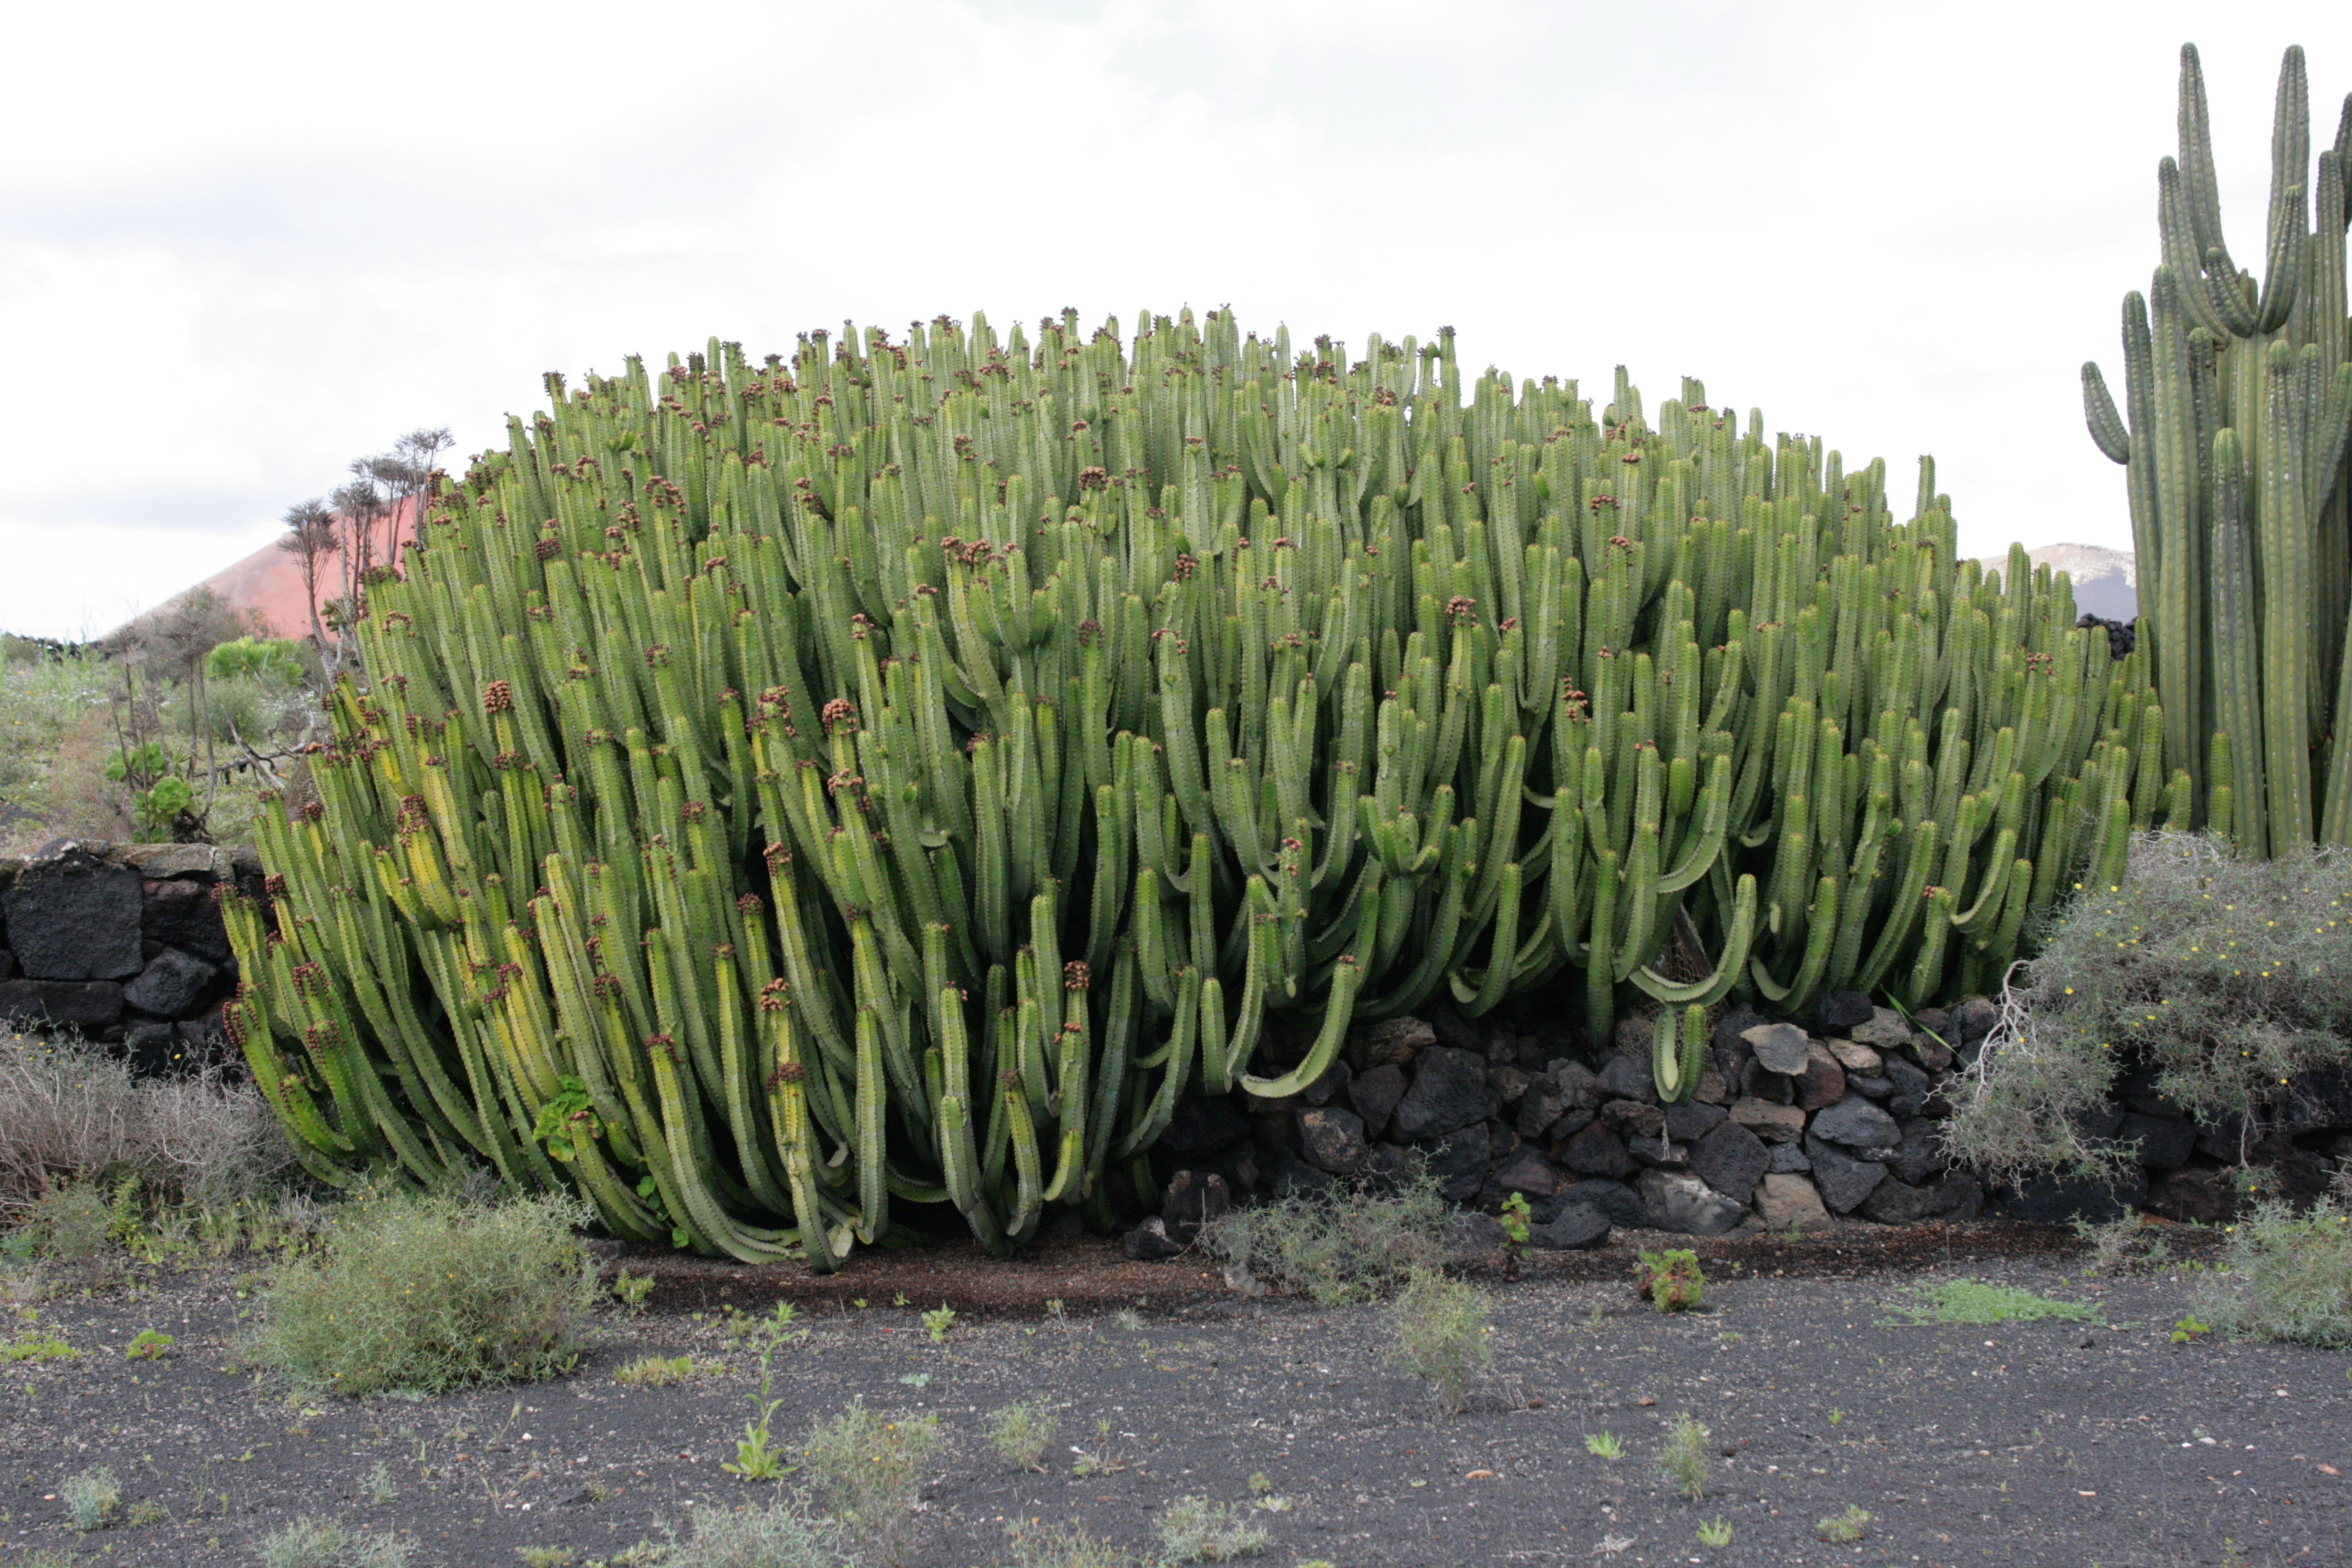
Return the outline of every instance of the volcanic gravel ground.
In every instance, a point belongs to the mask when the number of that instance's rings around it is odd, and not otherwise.
[[[1139,1271],[1097,1243],[1051,1249],[1029,1282],[1100,1310],[1109,1279],[1156,1300],[1136,1327],[1107,1315],[987,1316],[967,1269],[898,1307],[895,1289],[808,1310],[809,1339],[777,1358],[780,1438],[849,1402],[937,1413],[946,1436],[911,1561],[924,1568],[981,1568],[1002,1560],[1005,1520],[1073,1521],[1140,1549],[1160,1509],[1187,1494],[1246,1504],[1255,1473],[1288,1506],[1253,1514],[1276,1540],[1261,1563],[1439,1568],[1544,1563],[1934,1565],[2352,1564],[2352,1357],[2285,1345],[2170,1342],[2192,1300],[2192,1275],[2089,1279],[2076,1257],[1956,1256],[1880,1231],[1882,1268],[1864,1268],[1870,1248],[1825,1247],[1807,1277],[1772,1248],[1715,1248],[1706,1312],[1660,1318],[1624,1282],[1622,1246],[1494,1288],[1496,1376],[1465,1415],[1438,1419],[1411,1378],[1386,1366],[1387,1311],[1236,1300],[1192,1258]],[[82,1358],[12,1365],[0,1401],[0,1559],[71,1549],[87,1563],[251,1564],[257,1540],[298,1514],[324,1514],[415,1538],[417,1564],[515,1565],[518,1547],[575,1547],[583,1563],[659,1534],[690,1499],[726,1504],[771,1495],[720,1470],[753,1406],[755,1360],[725,1347],[721,1312],[660,1309],[686,1291],[673,1277],[643,1317],[614,1316],[575,1373],[556,1382],[418,1401],[288,1403],[235,1365],[241,1299],[226,1269],[50,1300],[41,1316]],[[1962,1275],[2099,1305],[2105,1322],[1891,1327],[1888,1305],[1922,1280]],[[161,1521],[74,1537],[56,1494],[65,1475],[102,1461],[121,1474],[124,1505],[160,1505]],[[1015,1471],[986,1445],[984,1415],[1027,1394],[1050,1400],[1061,1421],[1045,1474]],[[1685,1501],[1655,1468],[1664,1425],[1685,1409],[1709,1426],[1716,1456],[1706,1497]],[[621,1387],[614,1369],[651,1352],[724,1363],[673,1388]],[[1812,1526],[1853,1503],[1874,1517],[1859,1544],[1824,1545]],[[702,1271],[705,1296],[805,1279],[717,1267]],[[917,1316],[940,1294],[972,1306],[933,1344]],[[167,1361],[127,1362],[123,1345],[151,1326],[178,1338]],[[401,1490],[373,1502],[361,1478],[381,1461]],[[1703,1548],[1696,1526],[1720,1518],[1736,1531],[1728,1548]],[[1614,1462],[1588,1453],[1585,1437],[1607,1430],[1625,1445]]]

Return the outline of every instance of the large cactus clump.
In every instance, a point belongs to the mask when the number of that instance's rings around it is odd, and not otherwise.
[[[2126,467],[2144,625],[2156,651],[2156,679],[2170,714],[2166,765],[2190,773],[2195,817],[2258,856],[2319,842],[2352,843],[2352,485],[2347,485],[2347,432],[2352,432],[2352,340],[2347,322],[2347,163],[2352,157],[2352,97],[2347,97],[2334,144],[2313,160],[2304,51],[2287,49],[2276,91],[2264,276],[2241,271],[2222,240],[2216,171],[2199,56],[2183,46],[2179,101],[2179,154],[2158,164],[2158,216],[2163,255],[2147,295],[2126,294],[2123,312],[2126,419],[2094,363],[2082,368],[2091,436],[2106,457]]]
[[[751,363],[732,345],[567,390],[430,505],[423,544],[373,585],[361,630],[372,687],[341,686],[313,802],[268,826],[275,901],[231,909],[246,984],[232,1016],[258,1081],[329,1180],[389,1162],[420,1181],[480,1161],[519,1187],[577,1184],[616,1234],[830,1268],[906,1204],[949,1205],[992,1247],[1027,1237],[1055,1204],[1100,1220],[1152,1188],[1147,1152],[1187,1093],[1294,1094],[1326,1070],[1349,1026],[1444,1000],[1475,1017],[1559,975],[1599,1037],[1631,991],[1688,1010],[1742,988],[1792,1008],[1837,985],[1920,999],[1996,973],[2073,867],[2118,865],[2128,822],[2158,809],[2161,724],[2138,665],[2076,629],[2065,580],[1957,563],[1949,510],[1925,469],[1915,518],[1892,521],[1882,470],[1709,409],[1693,382],[1649,424],[1623,374],[1599,418],[1574,385],[1479,376],[1465,398],[1451,338],[1301,352],[1188,313],[1085,333],[1073,312],[1002,339],[982,321],[804,339],[793,356]],[[1690,1088],[1668,1033],[1661,1079]]]

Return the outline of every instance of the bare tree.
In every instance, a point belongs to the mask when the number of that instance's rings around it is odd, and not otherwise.
[[[425,508],[432,491],[438,455],[454,445],[450,431],[446,427],[415,428],[397,440],[391,453],[369,459],[373,477],[386,488],[394,503],[395,518],[402,510],[414,506],[411,540],[421,544],[424,541]],[[396,556],[398,541],[394,540],[387,559]]]
[[[322,557],[337,554],[341,547],[334,514],[323,500],[313,499],[289,508],[283,518],[289,531],[278,541],[277,548],[297,556],[303,583],[305,604],[310,622],[313,642],[330,683],[341,666],[340,648],[330,646],[319,612],[318,600]]]
[[[311,500],[289,509],[284,517],[289,531],[277,544],[299,560],[314,643],[329,686],[346,667],[356,669],[362,660],[354,629],[365,612],[366,593],[378,565],[395,566],[401,546],[401,521],[414,512],[410,542],[422,544],[425,507],[441,475],[436,458],[453,443],[446,427],[421,427],[398,437],[390,451],[352,460],[349,479],[324,500]],[[325,558],[337,557],[340,570],[331,569]],[[320,587],[330,589],[321,612]]]

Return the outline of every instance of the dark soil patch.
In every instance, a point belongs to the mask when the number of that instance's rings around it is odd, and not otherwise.
[[[1834,1237],[1804,1252],[1757,1238],[1715,1247],[1706,1313],[1664,1319],[1641,1307],[1608,1257],[1537,1260],[1520,1283],[1495,1282],[1497,1380],[1461,1419],[1436,1420],[1409,1378],[1385,1366],[1386,1312],[1234,1300],[1198,1261],[1132,1266],[1081,1244],[1043,1250],[992,1297],[985,1274],[908,1251],[862,1261],[809,1302],[810,1341],[778,1358],[781,1436],[849,1402],[938,1413],[950,1443],[926,1498],[918,1565],[964,1568],[998,1562],[1005,1519],[1075,1520],[1140,1547],[1159,1510],[1187,1494],[1245,1503],[1257,1473],[1289,1507],[1258,1516],[1276,1535],[1271,1568],[1319,1559],[1344,1568],[1470,1568],[1523,1563],[2006,1565],[2346,1564],[2352,1556],[2352,1357],[2285,1346],[2169,1342],[2195,1287],[2189,1274],[2097,1281],[2016,1226],[1892,1235],[1874,1249]],[[231,1351],[242,1302],[225,1270],[48,1302],[41,1314],[82,1358],[12,1366],[0,1414],[0,1516],[8,1550],[67,1549],[119,1564],[252,1563],[254,1542],[298,1513],[323,1514],[415,1537],[418,1566],[515,1564],[520,1546],[574,1546],[585,1560],[623,1551],[695,1499],[722,1503],[766,1494],[720,1471],[751,1410],[757,1365],[726,1348],[719,1311],[618,1315],[575,1373],[552,1383],[421,1401],[291,1404],[256,1385]],[[1888,1328],[1886,1304],[1919,1279],[1963,1275],[2100,1305],[2106,1322]],[[58,1482],[95,1462],[121,1472],[126,1502],[161,1505],[161,1521],[78,1538],[65,1531]],[[1061,1413],[1048,1474],[1013,1471],[981,1436],[988,1411],[1034,1394]],[[1686,1409],[1708,1425],[1718,1451],[1706,1497],[1685,1502],[1654,1468],[1664,1423]],[[804,1276],[665,1267],[665,1298],[702,1272],[727,1306],[807,1288]],[[614,1369],[653,1352],[725,1363],[675,1388],[622,1388]],[[1811,1527],[1854,1503],[1875,1517],[1859,1545],[1824,1546]],[[150,1326],[179,1338],[168,1361],[127,1363],[121,1347]],[[946,1345],[930,1343],[917,1315],[944,1296],[960,1312]],[[1020,1290],[1048,1292],[1072,1310],[1026,1319],[1011,1314]],[[1123,1303],[1130,1288],[1154,1303],[1139,1321],[1074,1312]],[[1721,1552],[1699,1545],[1696,1526],[1720,1517],[1736,1533]],[[1614,1462],[1588,1453],[1585,1436],[1609,1430],[1627,1450]],[[381,1463],[399,1495],[371,1501],[362,1477]],[[1076,1447],[1101,1459],[1093,1475],[1073,1474]]]
[[[1126,1259],[1114,1241],[1083,1237],[1039,1242],[1012,1259],[993,1259],[967,1239],[857,1253],[838,1273],[816,1276],[797,1268],[758,1268],[671,1251],[607,1246],[607,1273],[625,1270],[654,1279],[649,1305],[658,1310],[745,1310],[784,1299],[807,1310],[850,1310],[853,1302],[883,1303],[902,1295],[918,1305],[950,1304],[967,1317],[1043,1317],[1054,1310],[1087,1317],[1128,1307],[1161,1312],[1230,1299],[1220,1268],[1197,1250],[1161,1263]],[[1710,1273],[1830,1278],[2075,1253],[2081,1244],[2067,1227],[1999,1221],[1903,1227],[1840,1220],[1822,1234],[1793,1237],[1758,1231],[1706,1238],[1620,1228],[1605,1246],[1587,1251],[1528,1251],[1520,1270],[1527,1280],[1613,1280],[1626,1278],[1635,1251],[1685,1246],[1696,1251]],[[2151,1223],[2177,1256],[2211,1258],[2221,1250],[2217,1233]],[[1487,1258],[1472,1270],[1485,1279],[1499,1277],[1499,1265]]]

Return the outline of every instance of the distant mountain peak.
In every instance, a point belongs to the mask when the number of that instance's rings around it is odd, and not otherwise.
[[[2071,580],[2078,611],[2111,620],[2130,622],[2137,615],[2136,559],[2131,552],[2087,544],[2067,542],[2028,548],[2027,558],[2035,566],[2048,565],[2053,573],[2065,572]],[[1979,558],[1979,563],[1988,571],[2007,572],[2008,555],[2004,553]]]

